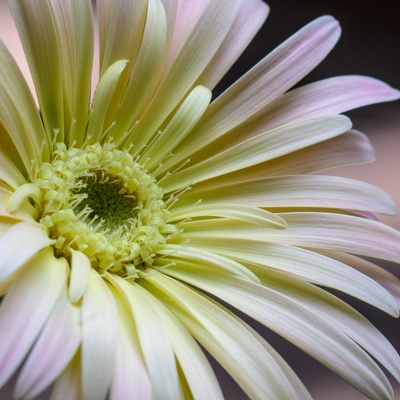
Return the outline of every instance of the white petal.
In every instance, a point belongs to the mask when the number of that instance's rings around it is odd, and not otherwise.
[[[208,106],[211,99],[211,91],[203,86],[197,86],[191,91],[163,131],[161,131],[159,137],[151,147],[146,149],[142,157],[142,158],[146,159],[146,168],[151,169],[153,168],[159,163],[176,147],[191,130],[201,117]],[[158,175],[162,170],[162,168],[157,168]]]
[[[175,280],[159,274],[155,274],[145,279],[153,285],[153,287],[147,284],[145,288],[155,294],[159,299],[165,303],[172,312],[201,345],[221,364],[251,398],[260,399],[295,399],[293,388],[280,367],[252,333],[243,323],[238,323],[237,318],[232,315],[219,305],[209,300],[203,295]],[[166,296],[168,301],[164,302]]]
[[[291,278],[282,278],[268,272],[261,277],[264,285],[281,293],[300,303],[314,312],[318,317],[330,322],[361,346],[367,351],[378,361],[400,382],[400,357],[396,351],[386,338],[368,321],[359,313],[341,300],[319,288]]]
[[[175,154],[176,161],[186,158],[190,154],[214,141],[233,128],[246,120],[290,88],[322,61],[332,48],[338,39],[340,32],[338,22],[331,17],[325,16],[312,21],[271,53],[261,61],[213,102],[197,126]]]
[[[143,358],[136,332],[133,320],[127,305],[114,288],[112,291],[116,304],[119,316],[118,331],[118,339],[116,342],[116,359],[110,393],[110,399],[113,400],[127,399],[132,400],[152,400],[152,389],[151,384]]]
[[[111,103],[113,100],[117,86],[121,78],[121,75],[126,67],[128,60],[118,60],[108,68],[102,76],[99,82],[94,95],[93,102],[90,113],[86,136],[89,143],[94,143],[99,142],[103,139],[104,133],[111,127],[104,126],[106,115]]]
[[[82,297],[86,291],[88,285],[91,267],[90,261],[84,253],[70,249],[71,253],[71,267],[69,283],[68,290],[68,296],[71,303],[75,303],[79,301]]]
[[[161,303],[156,300],[153,296],[149,295],[148,300],[152,302],[158,313],[171,338],[174,351],[181,368],[190,388],[191,395],[195,400],[210,399],[216,400],[219,399],[224,399],[220,387],[213,371],[207,359],[199,346],[192,336],[167,308],[163,307]]]
[[[15,165],[13,161],[12,161],[0,150],[0,179],[12,188],[15,189],[20,186],[27,182],[25,178],[20,171]]]
[[[269,11],[268,5],[263,0],[247,0],[242,2],[238,15],[224,41],[215,56],[199,78],[198,83],[213,89],[243,52],[247,47],[267,18]]]
[[[162,70],[165,53],[167,31],[166,22],[166,15],[161,0],[148,0],[148,4],[146,18],[139,51],[136,59],[134,63],[130,63],[128,68],[133,68],[128,81],[121,89],[123,96],[117,105],[116,110],[112,110],[111,121],[116,123],[108,135],[115,137],[117,143],[121,143],[123,138],[130,144],[132,138],[124,136],[140,118],[140,112],[145,105],[150,101],[151,96],[158,86],[153,83],[160,81],[160,74]],[[130,42],[129,47],[133,47]]]
[[[167,270],[177,278],[185,281],[220,298],[264,324],[311,355],[348,381],[359,390],[372,398],[392,398],[392,389],[389,382],[383,373],[373,360],[355,343],[339,329],[299,303],[276,291],[241,279],[241,278],[191,273],[187,271],[176,271],[175,267]]]
[[[109,289],[103,279],[97,272],[91,268],[88,287],[82,301],[82,378],[82,397],[86,400],[96,400],[105,399],[110,387],[113,374],[112,364],[114,364],[116,347],[115,345],[116,337],[116,312],[114,300]]]
[[[193,188],[193,193],[197,192],[217,190],[219,187],[252,180],[294,174],[304,174],[337,166],[369,162],[374,160],[374,150],[368,138],[364,134],[351,130],[342,135],[274,159],[248,168],[201,182],[197,183]],[[198,200],[201,196],[196,197],[194,201],[190,199],[191,190],[179,196],[184,204],[187,196],[192,204]],[[180,202],[175,205],[179,206]]]
[[[135,142],[134,155],[140,154],[144,144],[149,142],[149,140],[196,82],[198,77],[215,54],[229,30],[237,14],[241,0],[210,0],[204,12],[201,16],[188,40],[183,46],[161,83],[153,99],[136,128],[131,140]]]
[[[10,288],[3,301],[0,308],[0,341],[1,345],[0,360],[0,386],[2,386],[14,372],[27,354],[46,322],[66,282],[67,264],[66,260],[62,258],[58,259],[54,257],[52,249],[47,249],[30,260],[29,266],[18,278]]]
[[[0,147],[3,152],[19,167],[25,168],[20,172],[27,173],[31,170],[31,160],[48,161],[49,155],[49,149],[47,145],[43,146],[43,141],[46,145],[49,142],[42,125],[33,97],[19,68],[2,41],[0,41],[0,117],[2,140]],[[19,158],[23,162],[20,166]],[[12,145],[6,145],[5,142]]]
[[[203,207],[210,208],[219,204],[245,204],[248,206],[269,208],[274,207],[280,208],[301,207],[336,208],[370,211],[378,213],[395,214],[395,204],[388,194],[376,187],[367,183],[351,179],[333,176],[309,175],[291,175],[274,178],[268,178],[254,179],[234,184],[222,185],[218,188],[211,186],[207,191],[200,187],[195,186],[183,196],[185,203],[201,198]],[[174,210],[174,214],[178,212]]]
[[[58,37],[58,49],[60,53],[63,82],[64,120],[66,138],[65,141],[70,144],[75,143],[78,147],[83,143],[84,139],[82,132],[86,129],[91,91],[91,78],[93,59],[94,44],[93,29],[92,6],[90,0],[82,0],[78,1],[70,0],[50,0],[53,16]]]
[[[70,304],[66,295],[66,290],[63,290],[58,302],[26,361],[17,381],[14,395],[18,398],[33,398],[52,383],[55,379],[65,368],[69,363],[77,351],[80,344],[81,336],[79,321],[79,310]]]
[[[229,272],[233,274],[254,282],[259,282],[258,277],[245,267],[239,263],[234,261],[229,258],[194,247],[177,244],[166,244],[159,252],[160,255],[169,256],[173,257],[173,259],[178,258],[198,262],[205,263]]]
[[[338,114],[353,109],[371,104],[394,100],[399,98],[400,93],[383,82],[372,78],[353,75],[355,76],[343,76],[330,78],[309,84],[286,93],[281,96],[270,104],[256,116],[238,128],[248,136],[289,123],[305,119],[326,115]],[[230,136],[236,137],[236,129],[231,132]]]
[[[50,145],[54,130],[58,130],[57,140],[63,140],[64,131],[63,76],[61,56],[59,50],[59,39],[51,5],[49,1],[31,2],[10,0],[9,5],[17,27],[28,62],[33,79],[40,106],[41,115],[48,137],[48,142]],[[42,141],[38,141],[40,147]]]
[[[278,128],[258,135],[245,141],[201,162],[176,173],[167,176],[161,180],[163,186],[166,190],[171,191],[205,180],[264,162],[312,145],[339,135],[345,132],[351,127],[351,122],[347,117],[341,116],[330,116],[308,120]]]
[[[386,289],[372,279],[347,265],[314,252],[307,250],[277,243],[260,242],[252,240],[218,239],[213,238],[209,240],[194,240],[191,245],[195,248],[200,247],[212,254],[221,255],[243,263],[250,263],[249,269],[255,273],[257,277],[261,274],[267,273],[272,269],[283,276],[293,276],[309,282],[339,290],[362,300],[394,316],[398,316],[398,307],[394,298]],[[196,269],[201,270],[203,266],[199,265]]]
[[[41,225],[27,222],[22,222],[17,224],[16,224],[3,235],[0,239],[0,250],[1,254],[0,263],[0,282],[4,280],[21,267],[38,252],[54,243],[55,241],[49,238],[46,231]]]
[[[266,227],[279,229],[286,228],[287,224],[284,219],[279,217],[275,214],[251,205],[243,205],[251,202],[239,201],[235,204],[229,203],[229,199],[227,202],[223,202],[223,196],[221,199],[221,204],[217,204],[209,203],[189,206],[178,208],[172,208],[171,216],[169,221],[176,221],[200,217],[207,219],[211,217],[220,217],[236,219]]]
[[[110,273],[107,277],[117,289],[125,298],[130,307],[135,322],[140,344],[156,398],[168,400],[179,400],[180,394],[177,370],[171,342],[163,325],[157,314],[153,309],[152,305],[148,303],[146,296],[137,284],[130,284],[123,279],[117,276],[111,276]]]
[[[62,373],[56,381],[53,387],[51,396],[51,400],[84,400],[81,396],[81,361],[80,354],[79,351],[72,361]]]

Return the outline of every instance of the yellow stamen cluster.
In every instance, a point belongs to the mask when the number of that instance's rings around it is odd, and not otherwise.
[[[55,148],[55,157],[51,163],[44,163],[37,169],[32,183],[40,189],[40,200],[36,205],[40,218],[39,222],[48,228],[50,237],[57,240],[55,247],[60,254],[68,255],[70,248],[81,251],[90,259],[92,266],[100,272],[106,270],[128,277],[135,277],[138,271],[152,264],[156,252],[176,230],[175,226],[167,223],[170,214],[163,200],[164,192],[142,166],[135,161],[128,151],[117,150],[112,143],[90,145],[82,149],[74,148],[67,149],[64,143],[56,143]]]

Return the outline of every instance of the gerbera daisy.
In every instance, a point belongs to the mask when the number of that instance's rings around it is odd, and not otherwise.
[[[372,399],[392,398],[392,388],[381,367],[400,380],[399,355],[377,329],[348,304],[324,289],[332,288],[362,300],[396,317],[399,312],[399,281],[365,257],[395,261],[400,260],[400,234],[376,220],[375,213],[394,213],[394,205],[386,193],[368,184],[344,178],[308,174],[335,166],[372,160],[374,154],[365,135],[351,129],[350,119],[338,114],[360,106],[399,98],[399,92],[374,79],[360,76],[340,76],[288,91],[327,55],[341,35],[337,21],[328,15],[309,23],[211,103],[211,91],[241,53],[269,14],[267,5],[261,0],[97,0],[100,79],[91,100],[91,79],[94,54],[93,13],[90,0],[8,0],[36,86],[33,97],[17,65],[4,45],[0,43],[0,295],[4,295],[0,310],[0,385],[4,385],[19,368],[14,398],[32,398],[53,384],[53,399],[152,399],[221,399],[223,394],[201,346],[229,372],[251,399],[309,399],[309,393],[278,353],[226,305],[237,309],[269,327],[336,372]]]

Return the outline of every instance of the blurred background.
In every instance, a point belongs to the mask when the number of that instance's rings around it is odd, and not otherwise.
[[[268,0],[271,10],[267,21],[255,39],[240,59],[216,89],[215,96],[222,91],[247,71],[258,61],[296,31],[316,17],[326,14],[333,15],[340,21],[343,33],[340,41],[331,53],[301,84],[333,76],[345,74],[359,74],[372,76],[383,80],[392,86],[400,89],[400,12],[397,0],[339,0],[331,1],[309,0]],[[400,207],[400,101],[370,106],[347,113],[352,119],[355,127],[368,135],[375,146],[377,161],[371,164],[336,169],[333,173],[363,180],[379,186],[389,193]],[[343,380],[330,373],[326,368],[259,324],[244,318],[269,341],[288,362],[307,386],[315,400],[361,400],[365,398]],[[389,339],[396,348],[400,350],[400,322],[363,304],[349,299],[352,305],[369,318]],[[21,63],[21,49],[16,37],[14,26],[9,16],[5,0],[0,0],[0,35]],[[227,400],[241,400],[247,398],[225,372],[215,365]],[[385,217],[381,220],[400,230],[400,217]],[[8,400],[10,395],[9,388],[0,392],[0,400]],[[388,264],[384,265],[400,277],[400,271],[398,266]],[[400,400],[400,386],[395,384],[396,399]]]

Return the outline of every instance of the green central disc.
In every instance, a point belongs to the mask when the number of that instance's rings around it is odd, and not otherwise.
[[[88,196],[81,201],[77,207],[77,212],[81,211],[87,206],[92,210],[89,214],[91,218],[98,217],[98,221],[103,220],[102,228],[113,230],[127,223],[127,221],[135,217],[137,203],[133,195],[127,195],[121,184],[117,183],[102,182],[96,177],[90,177],[85,180],[85,187],[78,193],[82,194],[84,193]]]

